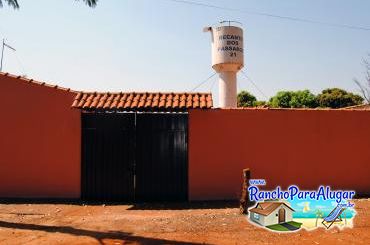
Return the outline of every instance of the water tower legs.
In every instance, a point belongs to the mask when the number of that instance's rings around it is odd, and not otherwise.
[[[223,72],[219,73],[219,107],[222,108],[236,108],[237,106],[237,89],[236,72]]]

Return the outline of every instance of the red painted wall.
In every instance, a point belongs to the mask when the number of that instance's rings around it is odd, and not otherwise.
[[[80,111],[70,107],[74,97],[75,93],[60,89],[28,82],[25,80],[0,74],[0,104],[1,108],[0,125],[0,197],[43,198],[80,198],[80,141],[81,135],[80,130]]]
[[[241,176],[243,168],[251,168],[252,178],[262,178],[267,180],[267,188],[274,188],[279,185],[285,188],[292,184],[298,184],[301,189],[315,189],[320,185],[330,185],[334,188],[352,189],[364,193],[370,193],[370,111],[322,110],[294,110],[239,109],[235,110],[191,110],[189,118],[189,196],[191,200],[220,199],[238,199],[241,192]]]

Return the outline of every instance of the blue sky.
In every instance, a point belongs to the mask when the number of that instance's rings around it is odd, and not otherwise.
[[[323,213],[325,218],[338,204],[335,200],[325,200],[319,199],[321,200],[308,200],[310,199],[302,200],[295,199],[292,201],[288,201],[291,206],[295,211],[293,215],[294,218],[315,218],[316,216],[316,211],[320,209]],[[346,209],[346,218],[350,218],[357,214],[356,213],[355,208],[357,207],[353,206],[355,207],[350,207]],[[344,201],[340,203],[347,203]],[[304,207],[306,207],[306,210],[304,210]]]
[[[150,1],[146,0],[99,0],[97,8],[91,9],[82,3],[71,0],[46,0],[30,1],[20,0],[21,10],[15,11],[7,6],[0,10],[0,37],[5,37],[8,43],[17,49],[16,55],[7,49],[5,55],[4,71],[16,74],[26,73],[28,77],[79,90],[100,91],[189,91],[214,72],[211,67],[210,34],[202,32],[202,28],[222,20],[237,20],[244,24],[245,71],[268,97],[280,90],[309,89],[316,93],[327,87],[339,87],[356,92],[357,88],[353,82],[354,77],[362,78],[364,72],[360,61],[370,50],[370,31],[362,31],[296,22],[223,10],[186,5],[165,0]],[[266,0],[243,0],[237,1],[215,0],[196,0],[204,3],[322,21],[370,27],[370,1],[364,0],[347,1],[343,0],[286,0],[282,1]],[[261,99],[266,99],[243,76],[239,76],[239,89],[247,89]],[[215,77],[197,90],[210,92],[212,83],[218,79]],[[212,90],[217,103],[217,82]]]

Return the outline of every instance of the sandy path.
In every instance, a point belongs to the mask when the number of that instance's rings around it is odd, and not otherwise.
[[[85,206],[77,204],[70,205],[66,204],[0,204],[0,244],[150,244],[180,244],[185,243],[204,244],[288,244],[356,244],[370,244],[370,198],[355,201],[358,214],[354,221],[354,227],[341,230],[335,228],[328,231],[322,228],[310,232],[303,230],[298,232],[286,234],[278,233],[272,233],[249,224],[245,216],[239,215],[238,208],[226,203],[220,203],[216,205],[190,205],[190,210],[188,205],[149,205],[136,207],[128,205],[91,205]]]

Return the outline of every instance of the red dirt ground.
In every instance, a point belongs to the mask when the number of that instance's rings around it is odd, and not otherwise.
[[[293,233],[273,233],[250,224],[234,205],[229,203],[216,203],[144,205],[93,205],[71,204],[0,204],[0,244],[275,244],[370,244],[370,199],[355,200],[357,213],[353,229],[348,228],[341,230],[335,228],[327,230],[321,228],[310,232],[303,230]]]

